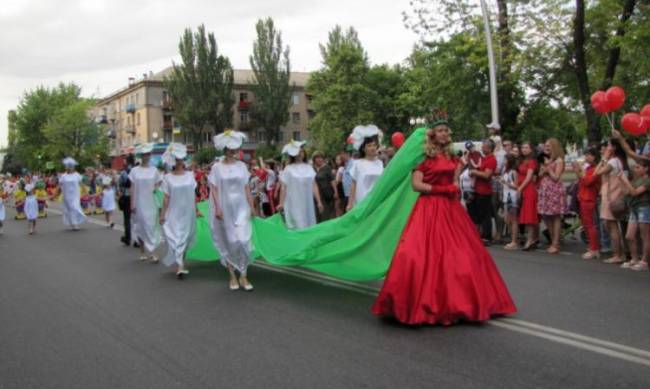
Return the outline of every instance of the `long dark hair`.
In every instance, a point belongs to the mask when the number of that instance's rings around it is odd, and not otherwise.
[[[629,172],[629,166],[627,162],[627,156],[625,152],[625,151],[617,140],[613,138],[609,138],[609,144],[611,144],[614,150],[614,156],[618,158],[621,162],[623,166],[623,170],[627,172],[628,170]]]
[[[365,148],[367,144],[372,143],[376,143],[378,147],[379,145],[379,139],[378,135],[374,135],[374,136],[364,138],[364,140],[360,147],[359,152],[360,159],[361,158],[365,158]]]

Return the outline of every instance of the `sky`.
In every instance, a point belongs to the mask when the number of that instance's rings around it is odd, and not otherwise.
[[[2,2],[0,9],[0,119],[0,148],[7,144],[7,113],[18,105],[25,92],[40,86],[52,87],[61,82],[73,82],[81,86],[83,96],[102,97],[127,85],[129,77],[141,77],[143,73],[158,72],[178,60],[178,41],[185,28],[193,28],[205,23],[206,30],[215,34],[220,54],[227,56],[235,68],[250,69],[249,58],[255,36],[255,23],[260,18],[272,17],[282,33],[284,44],[290,46],[290,58],[293,71],[314,71],[321,67],[319,44],[326,42],[328,32],[336,25],[355,27],[373,65],[403,63],[419,37],[403,25],[402,12],[409,9],[409,0],[241,0],[235,1],[205,0],[12,0]]]

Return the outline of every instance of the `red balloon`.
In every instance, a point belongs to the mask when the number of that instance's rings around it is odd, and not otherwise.
[[[606,92],[602,91],[596,91],[591,97],[591,102],[592,106],[597,113],[601,114],[605,114],[610,111],[609,106],[607,102],[607,97]]]
[[[650,104],[646,104],[641,110],[640,113],[641,116],[650,120]]]
[[[646,125],[642,116],[636,113],[626,113],[621,120],[621,125],[625,131],[634,136],[639,136],[645,134],[646,130],[647,130]]]
[[[612,86],[607,90],[606,95],[606,101],[610,111],[618,110],[623,106],[626,97],[623,88],[616,86]]]
[[[401,132],[396,132],[392,134],[391,138],[391,142],[394,147],[399,148],[404,144],[405,138],[404,134]]]
[[[347,139],[346,143],[349,145],[353,144],[354,143],[354,139],[352,135],[350,135]]]

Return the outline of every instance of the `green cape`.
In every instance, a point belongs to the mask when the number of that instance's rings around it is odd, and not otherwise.
[[[364,281],[382,278],[388,269],[395,249],[418,195],[411,187],[411,172],[424,158],[424,144],[425,128],[419,128],[411,135],[391,161],[371,192],[363,201],[343,216],[299,231],[288,230],[279,214],[266,219],[257,218],[253,219],[253,243],[256,251],[254,256],[263,258],[271,264],[283,266],[302,266],[338,278],[359,281]],[[204,216],[197,219],[197,241],[187,254],[188,260],[216,260],[219,256],[212,244],[208,222]],[[198,205],[203,215],[208,215],[207,204],[204,202]]]

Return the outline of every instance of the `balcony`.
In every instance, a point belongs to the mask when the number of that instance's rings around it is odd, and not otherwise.
[[[172,102],[170,98],[166,98],[161,101],[161,106],[164,111],[171,111],[172,109]]]
[[[238,108],[240,111],[245,110],[249,110],[251,105],[251,103],[250,101],[242,100],[240,102],[239,100]]]
[[[129,113],[134,113],[136,110],[136,105],[131,103],[126,105],[126,112]]]

